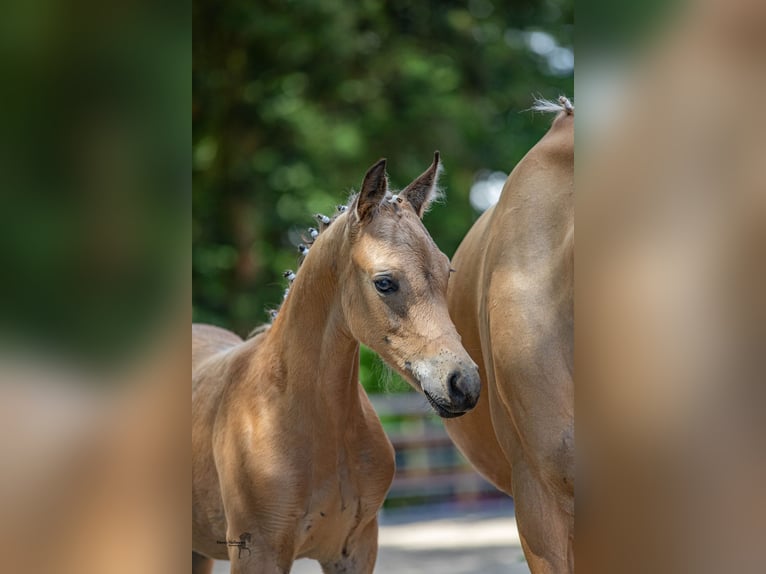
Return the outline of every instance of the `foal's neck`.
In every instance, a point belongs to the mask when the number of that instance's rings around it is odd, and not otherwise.
[[[345,216],[341,216],[319,236],[297,273],[289,293],[268,335],[269,341],[282,364],[283,380],[279,381],[296,405],[326,411],[348,411],[351,406],[358,403],[358,369],[359,343],[350,333],[342,310],[340,268],[347,259],[344,230]]]

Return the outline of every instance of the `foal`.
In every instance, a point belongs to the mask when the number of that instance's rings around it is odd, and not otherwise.
[[[389,193],[384,159],[369,168],[357,197],[332,220],[319,216],[322,229],[310,249],[303,245],[304,263],[292,279],[288,295],[272,323],[248,341],[217,327],[197,325],[192,328],[193,573],[209,572],[214,558],[231,560],[231,573],[287,573],[296,558],[308,557],[319,561],[325,573],[372,573],[377,553],[377,516],[394,474],[393,449],[358,379],[359,344],[367,344],[425,395],[440,417],[458,417],[477,404],[480,386],[477,367],[464,350],[447,310],[446,293],[451,264],[430,238],[420,219],[435,195],[439,166],[438,151],[430,168],[397,195]],[[242,533],[251,533],[250,553],[238,553],[237,541]]]

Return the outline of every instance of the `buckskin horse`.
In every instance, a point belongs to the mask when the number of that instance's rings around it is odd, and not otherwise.
[[[483,388],[476,409],[462,418],[444,421],[450,437],[472,464],[499,489],[513,496],[521,543],[532,573],[573,572],[574,502],[573,305],[574,283],[574,107],[564,96],[557,103],[539,100],[533,109],[558,112],[548,132],[524,157],[507,178],[499,202],[484,213],[471,228],[452,259],[456,271],[448,288],[448,306],[464,345],[479,366]]]
[[[358,379],[359,342],[372,348],[424,395],[440,417],[457,417],[475,407],[480,391],[478,368],[465,351],[447,310],[446,295],[451,262],[436,246],[420,220],[436,194],[440,163],[438,151],[430,168],[399,193],[389,192],[384,159],[368,169],[358,194],[332,218],[318,215],[321,230],[311,230],[312,246],[300,245],[303,262],[297,273],[288,272],[289,292],[272,322],[247,340],[221,328],[196,324],[192,329],[193,573],[210,572],[213,558],[231,560],[231,573],[287,573],[296,558],[313,558],[329,573],[372,573],[377,553],[377,513],[392,482],[394,470],[393,449]],[[251,532],[250,553],[242,556],[218,541],[234,539]]]

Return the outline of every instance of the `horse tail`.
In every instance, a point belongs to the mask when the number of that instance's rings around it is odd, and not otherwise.
[[[574,111],[574,106],[570,99],[561,94],[556,102],[542,98],[541,96],[534,96],[534,104],[526,111],[534,111],[544,113],[555,113],[566,112],[567,115],[572,115]]]

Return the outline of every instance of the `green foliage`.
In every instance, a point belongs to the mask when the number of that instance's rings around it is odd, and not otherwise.
[[[83,368],[91,381],[128,380],[132,377],[112,376],[113,369],[135,369],[133,362],[144,353],[156,351],[157,339],[176,315],[186,288],[186,259],[189,220],[188,175],[191,165],[187,147],[190,139],[188,77],[191,67],[190,11],[174,2],[123,4],[104,9],[88,3],[66,5],[44,1],[4,3],[0,26],[0,270],[0,343],[4,359],[48,366],[41,369],[52,374],[65,365],[69,376]]]
[[[387,157],[392,184],[402,187],[428,167],[435,149],[440,149],[446,170],[441,182],[447,193],[447,201],[434,207],[424,221],[440,248],[450,256],[478,215],[469,205],[468,192],[478,172],[489,169],[508,172],[547,129],[551,119],[522,112],[530,106],[533,92],[553,99],[560,93],[573,94],[573,74],[555,75],[546,56],[529,49],[528,32],[545,31],[562,47],[572,47],[572,0],[522,0],[513,4],[490,0],[446,1],[295,0],[291,1],[194,0],[193,141],[193,258],[194,320],[214,323],[244,334],[267,319],[264,310],[281,302],[283,269],[296,267],[295,240],[316,212],[330,213],[360,181],[368,166],[381,157]],[[380,371],[371,352],[363,352],[361,375],[366,388],[380,390]]]

